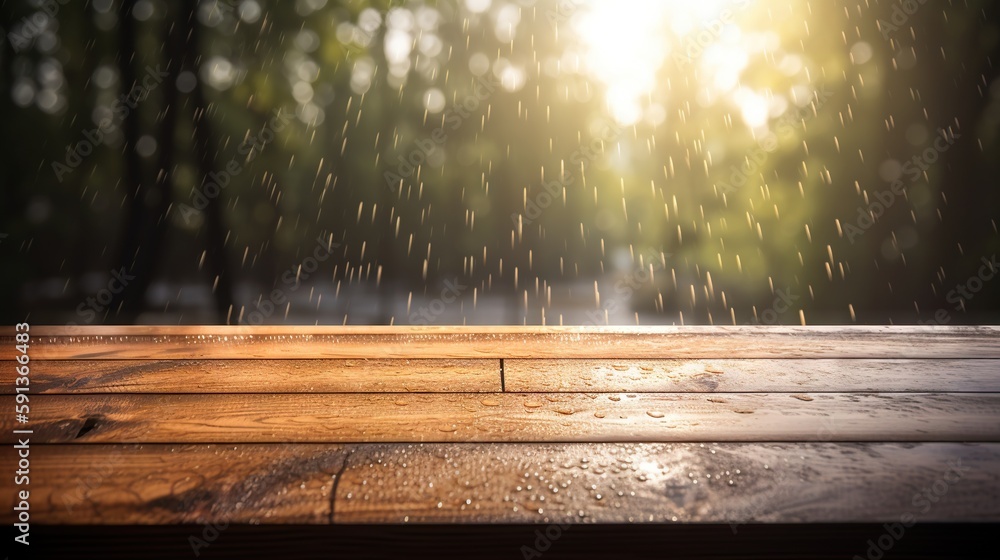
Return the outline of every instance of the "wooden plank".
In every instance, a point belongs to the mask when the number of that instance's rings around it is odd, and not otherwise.
[[[599,391],[604,392],[751,392],[811,391],[926,392],[934,390],[1000,392],[1000,360],[518,360],[505,360],[506,389],[515,392]],[[361,359],[357,360],[283,360],[37,361],[31,364],[31,390],[35,393],[113,393],[354,392],[484,392],[500,390],[498,360]],[[0,394],[14,393],[15,363],[0,361]]]
[[[348,392],[495,392],[501,391],[500,360],[440,359],[373,359],[291,360],[203,360],[37,361],[31,363],[31,392],[42,394],[133,393],[303,393]],[[11,362],[0,362],[0,394],[14,394],[15,365]]]
[[[951,358],[1000,358],[1000,327],[803,327],[736,326],[730,327],[493,327],[90,327],[35,327],[30,349],[32,359],[108,360],[113,359],[246,359],[387,358],[573,358],[694,359],[727,357],[736,358]],[[12,337],[0,337],[0,359],[12,359],[15,352]]]
[[[642,393],[620,394],[498,394],[148,395],[32,395],[30,426],[38,443],[207,443],[230,442],[425,442],[778,441],[1000,441],[1000,393],[929,394],[776,394],[724,393],[711,395]],[[0,416],[0,440],[12,443],[13,415]],[[13,409],[13,396],[0,397],[0,408]]]
[[[32,446],[31,521],[41,524],[150,524],[259,523],[263,524],[392,523],[571,523],[681,522],[730,524],[738,534],[746,523],[895,522],[909,512],[920,522],[1000,522],[1000,444],[790,443],[706,444],[548,444],[178,445]],[[0,522],[13,522],[13,493],[0,493]],[[4,472],[14,472],[14,455],[6,450],[0,457]],[[934,503],[916,497],[927,490],[936,492]]]
[[[863,360],[799,359],[771,360],[709,359],[696,360],[509,359],[504,361],[505,390],[513,392],[911,392],[1000,392],[1000,360]]]
[[[182,446],[59,446],[31,445],[31,521],[39,523],[102,524],[213,523],[294,523],[313,524],[329,522],[333,488],[348,451],[341,445],[318,446],[214,445]],[[5,521],[12,522],[14,492],[2,492],[0,498],[5,510],[0,515]],[[14,454],[5,451],[1,462],[6,472],[14,473]]]
[[[897,522],[908,512],[921,521],[1000,521],[1000,444],[967,445],[963,444],[738,444],[689,444],[489,445],[438,445],[365,447],[351,456],[337,489],[334,520],[339,523],[595,523],[669,522],[730,523],[737,532],[744,523],[863,522]],[[936,502],[917,496],[929,490]],[[949,472],[958,460],[959,473]]]

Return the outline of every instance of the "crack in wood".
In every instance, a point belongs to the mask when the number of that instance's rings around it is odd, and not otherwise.
[[[83,424],[76,435],[75,435],[74,439],[78,439],[95,429],[100,418],[96,416],[91,416],[86,418]]]
[[[335,479],[332,486],[330,498],[330,511],[328,520],[330,525],[334,525],[335,513],[335,506],[337,494],[337,490],[341,481],[342,477],[348,466],[349,459],[355,451],[354,449],[350,449],[345,456],[341,467],[335,475],[334,474]]]

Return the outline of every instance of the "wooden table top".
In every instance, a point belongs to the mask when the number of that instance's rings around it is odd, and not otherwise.
[[[3,472],[16,471],[15,429],[31,429],[32,522],[87,525],[209,523],[289,524],[474,523],[847,523],[896,522],[905,514],[926,522],[1000,522],[1000,327],[698,327],[620,328],[549,327],[34,327],[30,331],[30,422],[18,425],[11,414],[0,415]],[[16,351],[13,328],[0,329],[0,398],[6,411],[15,408]],[[13,524],[13,492],[0,493],[0,521]]]

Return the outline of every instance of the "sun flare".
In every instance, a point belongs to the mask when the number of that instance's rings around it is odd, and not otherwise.
[[[584,64],[593,77],[603,83],[609,112],[620,124],[632,124],[644,117],[642,99],[654,89],[665,63],[672,57],[688,57],[685,40],[692,36],[719,34],[731,23],[738,12],[749,5],[751,0],[637,0],[633,2],[623,2],[616,0],[587,0],[574,28],[584,44]]]

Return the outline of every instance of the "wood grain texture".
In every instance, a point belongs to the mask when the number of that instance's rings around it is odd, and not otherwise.
[[[772,523],[897,521],[907,512],[922,521],[998,521],[1000,512],[1000,444],[832,444],[828,443],[744,444],[691,444],[487,445],[439,445],[366,447],[350,456],[335,499],[335,521],[343,523],[589,523],[682,522],[742,524],[754,522]],[[936,503],[915,496],[937,485]],[[949,471],[958,463],[959,475]]]
[[[683,360],[514,359],[504,360],[505,386],[509,392],[856,392],[1000,392],[1000,360],[843,360],[821,359],[747,360],[719,359]]]
[[[194,360],[36,361],[31,364],[31,392],[42,394],[137,393],[309,393],[348,392],[497,392],[501,390],[500,360],[428,359],[371,359],[291,360]],[[0,362],[0,394],[14,394],[15,367],[13,362]]]
[[[31,428],[32,521],[44,524],[132,524],[529,523],[724,523],[739,531],[748,523],[892,523],[908,512],[921,522],[1000,522],[1000,327],[759,327],[618,327],[34,327],[30,347],[32,375],[30,425],[14,425],[13,414],[0,415],[0,443],[14,443],[12,428]],[[0,408],[13,409],[14,349],[13,328],[0,326]],[[12,522],[13,493],[0,493],[0,521]],[[16,471],[13,447],[0,451],[0,468]]]
[[[31,449],[31,513],[33,522],[74,524],[277,523],[323,524],[330,521],[333,488],[348,451],[342,446],[207,445],[187,446],[57,446],[33,445]],[[12,523],[13,492],[2,492],[0,502],[4,508],[0,518]],[[1,461],[6,472],[14,472],[14,455],[6,450]]]
[[[189,359],[444,358],[632,358],[637,359],[726,358],[1000,358],[1000,327],[759,327],[637,327],[633,328],[561,327],[281,327],[269,328],[233,327],[37,327],[32,330],[31,355],[33,360]],[[15,351],[12,337],[0,337],[0,359],[11,360]]]
[[[499,394],[153,395],[34,395],[31,399],[31,428],[38,443],[209,443],[232,442],[555,442],[798,441],[1000,441],[1000,393],[929,394],[683,394],[525,394],[503,393]],[[13,415],[0,416],[0,440],[12,443]],[[13,396],[0,397],[0,407],[13,408]]]
[[[1000,521],[1000,444],[789,443],[743,444],[435,444],[289,445],[146,445],[36,446],[32,448],[32,521],[43,524],[301,523],[571,523],[689,522],[731,524],[737,535],[745,523],[894,522],[909,512],[920,522]],[[12,523],[12,493],[0,493],[0,521]],[[5,451],[0,457],[4,472],[13,472],[13,454]],[[917,497],[936,486],[935,503]]]

